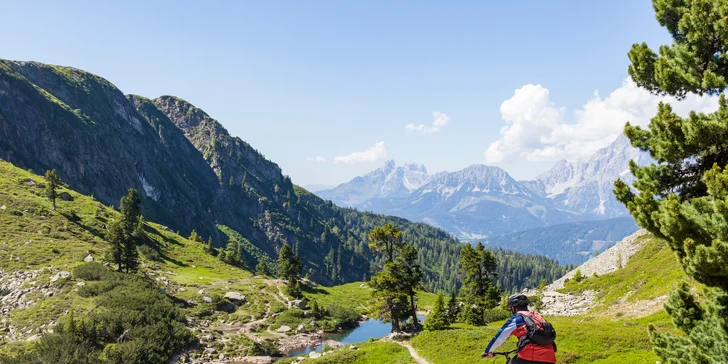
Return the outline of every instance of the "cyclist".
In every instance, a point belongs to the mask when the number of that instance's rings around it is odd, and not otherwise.
[[[556,363],[555,353],[556,349],[555,344],[541,345],[525,342],[525,337],[528,331],[524,316],[528,316],[535,322],[545,322],[538,312],[528,310],[528,298],[523,294],[515,294],[509,297],[508,304],[513,315],[509,318],[488,345],[482,355],[483,357],[492,358],[495,350],[504,343],[509,336],[514,335],[519,339],[518,355],[510,361],[510,364],[547,364]]]

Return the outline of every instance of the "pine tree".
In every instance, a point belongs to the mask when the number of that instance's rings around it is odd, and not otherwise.
[[[288,280],[288,284],[286,289],[286,293],[293,297],[297,298],[301,296],[299,284],[299,276],[302,268],[302,264],[299,257],[295,255],[289,245],[286,242],[279,251],[278,262],[278,273],[281,278]]]
[[[206,250],[207,253],[212,253],[214,249],[213,241],[211,235],[208,239],[205,250]]]
[[[385,322],[392,322],[391,332],[397,332],[401,331],[401,327],[400,322],[410,314],[410,306],[408,296],[402,292],[401,285],[401,273],[398,265],[393,262],[386,262],[382,270],[373,275],[369,283],[370,287],[373,288],[372,296],[375,300],[378,317]]]
[[[425,321],[424,325],[424,329],[430,331],[435,331],[444,329],[448,326],[448,322],[446,318],[446,313],[444,307],[444,299],[441,291],[437,296],[434,308],[428,315]]]
[[[420,266],[417,262],[417,252],[416,248],[410,245],[406,245],[401,248],[400,256],[397,259],[397,264],[400,266],[402,291],[409,297],[410,305],[410,317],[412,318],[414,327],[418,327],[419,325],[416,312],[417,312],[417,307],[416,303],[417,299],[417,290],[425,289],[424,288],[422,281],[424,274]]]
[[[111,244],[111,248],[109,252],[111,259],[117,267],[118,272],[122,270],[122,261],[124,245],[126,240],[120,218],[112,221],[109,225],[108,232],[106,236],[106,240]]]
[[[418,288],[411,288],[415,285],[413,273],[407,269],[414,269],[416,254],[416,249],[413,253],[401,239],[402,234],[399,229],[389,223],[383,226],[376,227],[369,232],[370,249],[385,256],[385,263],[382,270],[374,274],[370,281],[370,285],[373,289],[373,296],[377,304],[379,318],[392,324],[392,332],[401,331],[401,323],[413,314],[414,300],[410,300],[410,291]],[[397,255],[402,249],[408,252],[406,256],[395,261]],[[414,312],[414,321],[416,324],[416,312]],[[407,264],[413,264],[409,268]]]
[[[633,45],[629,53],[629,74],[638,85],[654,93],[684,98],[688,93],[720,95],[719,109],[711,114],[692,113],[686,118],[678,116],[668,104],[661,103],[647,130],[627,123],[624,132],[634,146],[649,152],[656,164],[640,167],[632,161],[629,168],[636,179],[632,188],[621,180],[615,181],[615,195],[627,208],[639,225],[666,241],[689,276],[707,287],[707,301],[698,305],[685,284],[672,292],[665,308],[684,335],[658,331],[651,327],[650,334],[656,353],[668,363],[724,363],[728,362],[728,285],[728,153],[728,101],[723,93],[728,85],[728,63],[725,56],[728,51],[728,34],[725,30],[728,8],[724,0],[653,0],[658,22],[667,29],[673,39],[673,44],[660,47],[658,55],[644,43]]]
[[[55,169],[46,171],[45,176],[46,181],[45,190],[45,196],[52,201],[52,210],[55,211],[56,209],[56,200],[58,196],[57,192],[57,188],[60,186],[61,182],[59,178]]]
[[[145,236],[143,228],[143,220],[140,207],[141,201],[140,195],[136,189],[130,188],[126,196],[122,197],[120,201],[120,206],[121,218],[120,222],[123,230],[122,255],[122,261],[125,268],[125,272],[128,273],[137,269],[139,256],[137,246]]]
[[[461,314],[463,320],[472,325],[485,325],[484,314],[485,309],[495,307],[500,297],[500,291],[494,285],[493,280],[496,276],[496,272],[497,266],[495,256],[489,251],[479,242],[474,248],[467,243],[461,251],[460,260],[460,270],[463,276],[463,285],[461,289],[461,293],[464,304]]]
[[[369,248],[373,251],[384,254],[387,262],[394,262],[395,254],[402,245],[403,244],[401,238],[402,234],[398,227],[394,227],[391,223],[387,223],[386,225],[374,228],[369,234],[369,241],[370,239]]]
[[[265,259],[261,258],[256,266],[255,270],[257,275],[266,276],[268,275],[268,270],[267,265]]]
[[[457,300],[456,291],[452,289],[447,305],[447,309],[445,318],[447,323],[450,324],[456,322],[457,317],[459,313],[459,305]]]
[[[202,242],[202,238],[198,235],[196,231],[193,229],[188,239],[189,240],[197,242]]]

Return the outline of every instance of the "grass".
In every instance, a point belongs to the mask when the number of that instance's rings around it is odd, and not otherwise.
[[[320,364],[379,364],[383,363],[400,364],[417,364],[411,357],[407,349],[395,343],[389,342],[374,341],[364,342],[356,345],[359,350],[351,350],[348,346],[332,351],[328,354],[320,358],[314,359],[308,359],[304,361],[305,363]],[[282,360],[276,363],[285,364],[295,363],[294,358]]]
[[[354,309],[363,314],[371,314],[373,310],[372,291],[365,282],[353,282],[331,287],[325,287],[316,285],[312,287],[305,287],[303,293],[305,297],[316,300],[324,307],[333,304],[343,305]],[[434,306],[437,295],[428,292],[420,291],[417,296],[418,300],[418,310],[422,311],[427,310],[431,310]]]
[[[655,324],[659,330],[670,330],[672,326],[666,314],[662,312],[657,314],[636,320],[614,320],[590,317],[547,317],[558,332],[557,346],[558,344],[557,362],[568,364],[595,363],[654,363],[660,359],[651,352],[652,347],[647,334],[647,324]],[[477,362],[481,354],[491,339],[497,332],[502,322],[482,327],[475,327],[458,323],[450,329],[434,332],[424,332],[412,339],[411,343],[420,356],[435,364],[461,364]],[[511,338],[497,351],[507,351],[515,348],[516,338]]]
[[[565,293],[580,293],[586,290],[592,290],[596,292],[599,304],[595,312],[620,315],[629,314],[620,308],[626,304],[640,304],[660,298],[664,300],[667,295],[676,288],[678,283],[683,280],[690,281],[677,263],[675,256],[665,242],[650,235],[645,235],[639,238],[643,240],[644,244],[638,252],[632,256],[624,267],[608,274],[600,276],[586,277],[579,282],[571,279],[560,292]],[[661,305],[654,307],[659,310]]]
[[[39,271],[38,276],[31,282],[26,281],[25,286],[31,285],[38,286],[49,282],[50,277],[58,270],[71,271],[90,253],[96,261],[103,262],[109,245],[104,239],[107,224],[119,215],[113,208],[105,206],[92,198],[66,188],[59,188],[59,193],[68,193],[72,198],[68,201],[57,199],[57,211],[51,211],[51,204],[44,196],[44,178],[0,160],[0,272],[18,272]],[[154,280],[175,300],[198,303],[184,308],[185,314],[193,317],[242,322],[263,317],[275,288],[270,289],[263,278],[255,278],[250,271],[225,264],[204,251],[204,244],[176,235],[161,225],[148,223],[145,230],[159,250],[159,260],[150,260],[142,257],[140,272]],[[77,315],[85,315],[96,308],[95,299],[79,297],[76,276],[52,284],[55,288],[53,296],[43,297],[39,292],[31,291],[24,296],[34,302],[30,306],[13,310],[5,317],[10,325],[20,332],[40,333],[44,324],[59,320],[71,310]],[[201,301],[204,296],[222,296],[229,291],[236,291],[245,295],[248,301],[231,313],[216,312],[214,307]],[[0,339],[0,355],[16,353],[25,349],[25,342],[6,342]],[[279,312],[286,308],[271,303],[271,311]],[[170,283],[165,285],[163,278]]]

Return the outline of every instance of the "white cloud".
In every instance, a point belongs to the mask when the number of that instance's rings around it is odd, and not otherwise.
[[[320,163],[338,163],[351,164],[361,162],[373,162],[386,159],[389,154],[389,151],[384,142],[380,141],[373,146],[363,151],[357,152],[342,156],[337,156],[331,159],[328,159],[322,156],[311,157],[307,157],[305,161]]]
[[[416,125],[412,123],[405,125],[405,128],[409,131],[415,131],[425,133],[433,133],[438,131],[448,125],[451,120],[450,116],[444,113],[437,111],[433,112],[433,122],[431,126],[423,124]]]
[[[621,86],[603,99],[597,93],[579,109],[573,111],[574,122],[565,121],[565,107],[556,107],[550,100],[548,89],[540,85],[526,85],[516,90],[513,96],[501,104],[500,111],[506,124],[500,131],[501,137],[489,145],[484,154],[486,163],[498,163],[514,159],[525,159],[533,161],[554,160],[565,158],[574,160],[588,156],[616,139],[628,121],[634,125],[647,126],[651,118],[656,114],[659,101],[670,103],[676,113],[686,117],[691,109],[700,112],[712,112],[718,109],[718,97],[690,95],[683,101],[679,101],[672,97],[656,96],[638,87],[628,78]]]
[[[354,152],[350,154],[343,156],[338,156],[333,158],[333,163],[343,163],[348,164],[362,162],[371,162],[383,160],[389,155],[389,151],[384,142],[380,141],[373,146],[363,151],[359,152]]]
[[[318,156],[314,157],[308,157],[307,156],[306,161],[312,161],[318,163],[323,163],[327,162],[327,159],[321,156]]]

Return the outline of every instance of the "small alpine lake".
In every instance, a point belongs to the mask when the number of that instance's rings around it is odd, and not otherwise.
[[[360,322],[358,327],[340,332],[328,333],[323,333],[322,342],[315,346],[310,346],[297,349],[288,353],[285,357],[286,358],[307,354],[314,351],[321,352],[324,347],[324,341],[329,340],[334,340],[346,345],[367,341],[370,339],[377,339],[388,335],[391,330],[391,323],[386,323],[376,319],[369,319]],[[424,322],[426,316],[417,316],[420,323]]]

